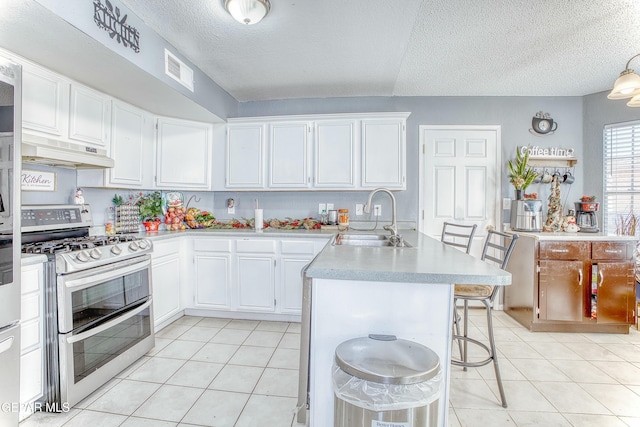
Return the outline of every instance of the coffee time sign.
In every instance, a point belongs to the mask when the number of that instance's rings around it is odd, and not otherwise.
[[[574,149],[570,148],[562,148],[556,147],[544,148],[537,146],[521,146],[520,149],[520,154],[523,155],[528,151],[530,157],[534,157],[539,158],[543,157],[556,158],[574,158]]]
[[[22,170],[21,179],[21,190],[26,191],[55,191],[56,187],[56,174],[53,172],[49,172],[30,170]]]

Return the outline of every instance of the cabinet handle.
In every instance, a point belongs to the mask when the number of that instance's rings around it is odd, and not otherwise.
[[[567,249],[551,249],[551,252],[556,253],[567,253],[570,251]]]
[[[600,277],[599,283],[599,287],[602,287],[604,281],[604,277],[603,273],[601,269],[599,269],[598,273],[599,279]]]
[[[583,276],[582,270],[578,270],[578,276],[579,286],[582,286]]]
[[[605,253],[612,254],[621,254],[622,252],[622,250],[618,249],[619,250],[605,249]]]

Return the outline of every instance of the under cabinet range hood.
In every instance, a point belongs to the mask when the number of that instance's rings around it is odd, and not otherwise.
[[[34,135],[23,133],[22,138],[22,162],[42,164],[50,166],[54,166],[76,168],[112,168],[114,165],[114,160],[108,157],[105,149],[67,142],[50,139]]]

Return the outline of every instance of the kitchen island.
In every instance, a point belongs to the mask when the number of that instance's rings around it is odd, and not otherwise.
[[[612,236],[601,233],[540,233],[518,232],[520,237],[507,268],[513,275],[513,285],[505,289],[504,308],[509,315],[531,331],[629,333],[629,325],[635,323],[635,256],[637,236]]]
[[[419,232],[403,231],[402,236],[411,247],[404,248],[326,245],[306,270],[305,294],[310,312],[303,310],[301,361],[301,388],[306,377],[304,370],[308,368],[308,383],[309,426],[318,427],[333,425],[333,403],[332,368],[335,348],[343,341],[372,334],[385,334],[420,343],[435,351],[440,359],[444,382],[439,404],[439,426],[447,426],[451,340],[453,312],[453,283],[509,285],[512,277],[509,273],[448,246]],[[298,402],[303,420],[306,415],[304,400]],[[309,355],[308,365],[303,359],[306,350]],[[304,336],[307,327],[308,341]]]

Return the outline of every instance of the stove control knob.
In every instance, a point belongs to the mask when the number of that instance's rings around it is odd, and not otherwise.
[[[90,254],[91,258],[96,259],[96,260],[101,258],[102,254],[102,252],[97,248],[93,248],[92,250],[91,248]]]
[[[86,262],[89,260],[89,256],[87,252],[85,251],[81,251],[76,255],[76,259],[80,262]]]
[[[134,252],[138,250],[139,249],[138,244],[134,241],[132,241],[128,246],[129,250],[132,252]]]
[[[149,246],[149,245],[148,241],[144,240],[137,241],[139,248],[143,250],[148,248]]]
[[[120,255],[122,251],[122,249],[118,246],[116,245],[111,248],[111,253],[115,255]]]

